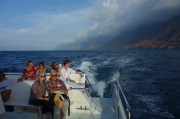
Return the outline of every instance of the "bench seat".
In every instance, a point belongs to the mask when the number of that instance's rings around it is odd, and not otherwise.
[[[4,105],[14,106],[15,112],[23,112],[25,108],[28,109],[28,108],[33,109],[31,108],[38,110],[37,112],[39,113],[37,113],[40,117],[42,113],[41,108],[41,106],[36,106],[28,104],[28,102],[30,94],[31,87],[34,82],[34,80],[24,80],[24,81],[17,83],[17,85],[12,87],[11,89],[12,91],[11,95],[8,101],[4,102]]]

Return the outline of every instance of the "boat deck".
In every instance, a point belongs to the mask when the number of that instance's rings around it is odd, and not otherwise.
[[[94,98],[92,99],[93,101],[97,106],[102,108],[102,113],[93,112],[93,110],[89,109],[91,110],[81,110],[77,109],[75,110],[71,110],[71,112],[70,116],[67,117],[67,119],[114,119],[116,118],[115,107],[114,98]]]

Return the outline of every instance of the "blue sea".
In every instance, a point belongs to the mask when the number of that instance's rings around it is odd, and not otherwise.
[[[0,51],[0,70],[3,70],[7,72],[21,72],[26,66],[28,60],[34,60],[37,66],[39,62],[43,61],[46,66],[50,66],[51,62],[54,61],[58,62],[60,65],[66,59],[71,60],[71,67],[77,71],[83,72],[88,78],[93,85],[95,91],[97,96],[102,97],[111,97],[112,93],[112,86],[108,84],[114,80],[119,80],[123,90],[131,107],[132,119],[180,119],[180,54],[180,50],[100,50],[98,51]]]

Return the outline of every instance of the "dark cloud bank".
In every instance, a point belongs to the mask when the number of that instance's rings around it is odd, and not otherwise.
[[[91,19],[100,23],[102,23],[95,29],[87,32],[86,37],[81,38],[77,39],[73,42],[59,45],[59,46],[54,49],[57,50],[83,50],[106,49],[112,49],[113,45],[117,44],[118,43],[120,45],[116,47],[117,50],[119,46],[123,45],[129,45],[135,43],[141,42],[141,40],[147,40],[149,39],[145,36],[152,37],[149,41],[158,36],[156,35],[163,34],[164,30],[168,27],[168,22],[173,22],[171,19],[175,16],[176,16],[180,15],[180,1],[178,0],[166,1],[168,0],[148,0],[138,4],[132,5],[124,4],[128,6],[129,7],[126,7],[122,5],[122,1],[115,3],[118,5],[115,10],[110,9],[106,8],[105,10],[100,10],[95,14],[91,17]],[[157,33],[153,32],[151,32],[158,28]],[[135,38],[129,38],[129,35],[131,35]],[[133,40],[137,38],[136,42]],[[145,30],[147,32],[142,32]],[[174,17],[177,18],[178,20],[178,17]],[[179,25],[178,22],[177,25]],[[141,34],[141,36],[138,35]],[[172,29],[175,27],[171,28]]]

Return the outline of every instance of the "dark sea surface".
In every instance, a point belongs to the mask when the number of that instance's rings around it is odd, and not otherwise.
[[[55,61],[61,64],[65,59],[69,59],[71,62],[71,68],[75,69],[76,71],[80,71],[86,74],[91,83],[92,83],[97,95],[101,97],[111,97],[112,87],[109,85],[111,81],[115,80],[119,80],[120,83],[130,105],[133,119],[180,119],[180,50],[116,50],[103,50],[99,51],[0,51],[0,70],[3,70],[7,72],[21,72],[26,66],[28,60],[34,60],[36,67],[40,61],[44,61],[46,66],[50,66],[51,62]]]

